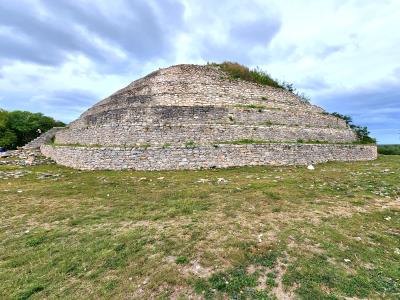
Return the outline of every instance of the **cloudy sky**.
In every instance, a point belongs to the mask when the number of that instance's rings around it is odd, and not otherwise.
[[[209,61],[220,62],[226,60],[236,61],[251,67],[259,66],[276,78],[294,83],[297,88],[311,97],[312,102],[328,110],[351,115],[357,124],[367,126],[380,143],[400,143],[400,0],[255,0],[251,1],[179,0],[56,0],[0,0],[0,107],[9,110],[26,110],[44,113],[66,122],[73,120],[93,104],[134,80],[156,69],[180,63],[194,63],[203,64]]]

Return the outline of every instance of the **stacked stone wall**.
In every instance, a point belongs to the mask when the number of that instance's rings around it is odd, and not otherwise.
[[[290,104],[273,101],[263,100],[260,98],[256,99],[242,98],[225,98],[211,95],[210,97],[200,96],[196,93],[187,93],[184,95],[160,94],[156,94],[144,96],[133,95],[128,97],[118,99],[118,101],[114,101],[95,106],[85,113],[84,116],[88,114],[93,114],[113,109],[127,108],[141,106],[149,106],[147,107],[156,106],[216,106],[216,107],[253,105],[262,106],[272,109],[288,110],[293,109],[311,112],[323,112],[323,110],[316,106],[308,105],[303,103],[295,104]]]
[[[234,145],[204,146],[193,148],[177,147],[165,149],[161,148],[138,149],[134,148],[108,148],[60,146],[45,145],[41,146],[41,150],[44,155],[50,157],[59,164],[73,168],[89,170],[104,169],[119,170],[124,169],[147,170],[169,170],[178,169],[221,168],[252,165],[300,165],[320,163],[330,161],[348,161],[371,160],[376,159],[377,155],[376,145],[337,145],[315,144],[262,144],[256,145],[250,144],[248,145]]]
[[[209,105],[213,106],[242,105],[250,104],[263,105],[267,105],[273,108],[288,109],[296,107],[301,110],[317,112],[324,111],[319,107],[303,103],[299,97],[285,90],[257,84],[241,80],[235,80],[229,79],[229,76],[223,72],[214,68],[203,66],[179,65],[153,73],[153,75],[134,82],[127,87],[115,93],[97,104],[87,111],[84,115],[96,113],[107,110],[112,109],[140,106],[204,106]]]
[[[342,142],[353,142],[357,139],[353,131],[349,129],[324,128],[292,127],[276,125],[266,126],[233,125],[221,124],[199,124],[171,125],[153,125],[149,126],[127,125],[120,124],[119,126],[114,126],[106,125],[97,127],[79,128],[62,131],[58,132],[56,136],[56,143],[60,144],[111,145],[132,145],[141,144],[162,145],[166,143],[177,144],[183,144],[190,141],[201,143],[209,143],[241,140],[246,139],[283,142],[290,141],[295,142],[299,140],[308,141]]]
[[[233,124],[256,125],[264,125],[267,123],[281,125],[288,125],[314,127],[347,128],[345,121],[330,115],[293,110],[287,111],[270,109],[221,107],[205,106],[158,106],[156,107],[139,107],[109,110],[85,116],[78,122],[71,124],[71,127],[103,126],[103,124],[116,125],[130,125],[128,124],[143,125],[161,124],[168,125],[201,124]]]

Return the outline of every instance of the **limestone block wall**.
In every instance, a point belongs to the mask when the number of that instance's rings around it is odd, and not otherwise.
[[[244,104],[264,104],[274,108],[286,109],[295,107],[307,111],[322,112],[322,108],[312,105],[303,103],[299,97],[287,91],[253,83],[241,80],[231,80],[227,74],[215,68],[209,66],[179,65],[157,71],[141,79],[136,81],[100,102],[87,111],[84,115],[96,113],[107,110],[112,109],[140,106],[155,106],[159,105],[168,106],[203,106],[207,105],[218,106],[222,106]]]
[[[151,170],[195,169],[216,167],[220,168],[251,165],[299,165],[320,163],[330,161],[347,161],[370,160],[376,159],[377,153],[375,145],[291,144],[251,144],[247,145],[236,145],[202,146],[190,149],[184,147],[139,149],[135,148],[106,148],[41,145],[41,150],[44,155],[53,159],[59,164],[70,167],[87,170],[104,169],[119,170],[124,169]]]
[[[56,136],[56,143],[60,144],[109,145],[134,145],[139,144],[162,145],[166,143],[177,144],[184,144],[190,141],[201,143],[213,143],[219,141],[233,141],[243,139],[250,139],[268,141],[275,141],[282,142],[291,141],[295,142],[299,140],[307,141],[348,142],[352,142],[357,140],[356,136],[352,130],[348,129],[326,128],[291,127],[278,125],[264,126],[235,125],[219,124],[198,124],[172,125],[166,126],[160,125],[142,126],[121,124],[118,126],[110,126],[108,125],[84,128],[73,128],[58,132]]]
[[[110,98],[116,97],[138,95],[160,95],[164,94],[179,95],[191,95],[195,94],[204,95],[212,100],[217,96],[222,99],[227,98],[235,98],[258,99],[265,98],[268,100],[291,104],[301,104],[302,102],[296,95],[284,90],[241,80],[231,80],[228,75],[217,68],[208,66],[186,65],[178,65],[165,69],[159,70],[140,80],[134,82],[125,88],[112,95]],[[197,99],[192,99],[190,104],[196,104]],[[211,102],[210,105],[215,105],[215,102]]]
[[[74,128],[92,126],[101,126],[102,124],[117,125],[126,124],[145,125],[162,124],[167,125],[200,124],[233,124],[264,125],[268,123],[274,124],[313,127],[347,128],[345,121],[331,115],[293,110],[286,111],[282,110],[238,107],[237,108],[227,107],[199,106],[158,106],[156,107],[136,107],[104,111],[94,114],[86,115],[77,122],[72,123],[69,127]]]
[[[304,103],[288,103],[270,100],[263,100],[262,97],[254,99],[246,97],[237,98],[227,95],[226,97],[217,95],[204,95],[188,92],[183,95],[175,94],[159,94],[145,95],[119,96],[113,101],[107,102],[102,104],[98,104],[86,112],[84,115],[96,113],[107,110],[112,109],[141,106],[221,106],[250,105],[263,105],[267,107],[286,110],[289,109],[295,109],[313,112],[323,112],[322,108],[312,105],[308,105]]]

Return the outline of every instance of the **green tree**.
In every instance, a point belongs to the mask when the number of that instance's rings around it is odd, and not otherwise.
[[[17,143],[17,138],[16,134],[7,127],[8,125],[8,120],[9,115],[7,111],[3,110],[0,109],[0,147],[9,148],[15,147]]]
[[[26,111],[16,111],[8,112],[4,110],[0,110],[0,147],[4,147],[8,149],[12,149],[18,146],[22,146],[34,139],[42,133],[43,133],[54,127],[60,127],[65,125],[64,123],[57,121],[50,117],[45,116],[41,113],[33,113]]]

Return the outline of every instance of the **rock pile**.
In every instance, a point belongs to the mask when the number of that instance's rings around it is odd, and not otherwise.
[[[2,153],[0,153],[0,165],[28,166],[38,165],[43,164],[50,164],[55,163],[50,158],[43,156],[39,149],[19,149],[17,150],[13,150]]]

